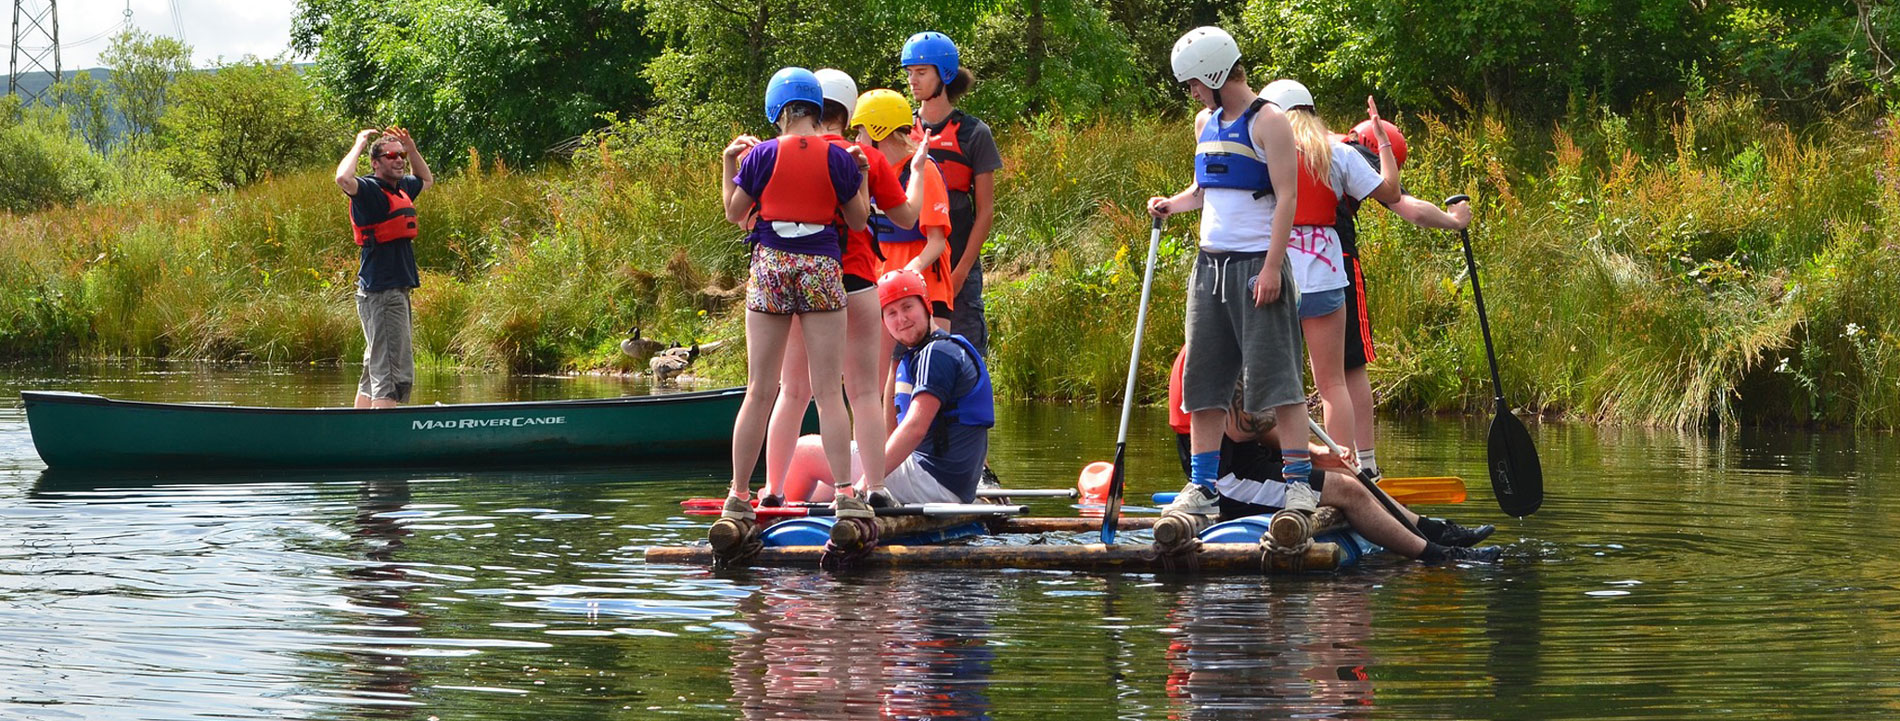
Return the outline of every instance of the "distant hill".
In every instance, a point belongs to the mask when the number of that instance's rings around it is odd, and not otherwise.
[[[43,94],[45,90],[53,84],[54,80],[50,73],[41,72],[25,73],[20,78],[19,86],[23,95]],[[94,80],[102,83],[109,80],[110,70],[105,68],[95,68],[84,70],[71,70],[63,72],[63,77],[69,78],[81,73],[90,74]],[[4,91],[6,86],[0,86],[0,91]]]
[[[54,82],[52,74],[43,72],[34,72],[21,75],[19,87],[22,95],[41,94],[41,101],[49,100],[42,95]],[[61,75],[65,80],[82,73],[91,75],[93,80],[102,84],[109,82],[111,73],[110,68],[91,68],[91,69],[67,71]],[[111,134],[115,141],[124,130],[123,124],[117,114],[113,113]],[[291,66],[301,71],[308,69],[312,63],[298,63]],[[215,69],[205,69],[198,72],[216,72]],[[0,84],[0,92],[4,92],[7,86]]]

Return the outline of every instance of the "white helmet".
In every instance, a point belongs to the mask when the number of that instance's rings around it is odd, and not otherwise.
[[[1303,106],[1311,108],[1315,105],[1312,95],[1306,86],[1292,79],[1280,79],[1272,82],[1262,89],[1261,96],[1284,111]]]
[[[1181,37],[1174,46],[1171,57],[1171,66],[1177,81],[1198,80],[1211,89],[1218,90],[1224,83],[1230,71],[1240,58],[1240,53],[1237,43],[1230,34],[1218,27],[1204,26],[1190,31]]]
[[[822,87],[824,100],[836,102],[845,107],[847,119],[854,113],[859,93],[856,85],[851,76],[840,70],[830,68],[818,69],[814,74]]]

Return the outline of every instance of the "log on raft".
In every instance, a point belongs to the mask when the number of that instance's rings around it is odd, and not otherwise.
[[[1344,551],[1334,543],[1312,543],[1299,557],[1265,553],[1259,544],[1242,543],[1234,544],[1204,544],[1192,558],[1157,558],[1147,546],[1067,545],[977,546],[879,546],[857,562],[860,568],[952,568],[1105,571],[1207,574],[1212,573],[1266,573],[1334,570],[1344,561]],[[824,552],[823,546],[765,548],[747,564],[754,567],[817,567]],[[649,546],[645,560],[651,564],[710,565],[714,560],[711,549],[701,546],[685,547]]]
[[[960,515],[956,516],[879,516],[874,519],[877,529],[877,539],[890,540],[912,535],[950,528],[989,518],[985,515]],[[858,524],[840,522],[832,527],[831,538],[834,545],[847,550],[860,548],[871,540],[864,532],[864,527]]]

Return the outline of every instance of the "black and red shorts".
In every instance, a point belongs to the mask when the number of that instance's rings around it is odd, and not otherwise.
[[[1369,315],[1363,270],[1357,253],[1343,253],[1349,284],[1345,290],[1346,330],[1344,335],[1345,351],[1345,368],[1350,369],[1362,368],[1375,359],[1375,351]]]

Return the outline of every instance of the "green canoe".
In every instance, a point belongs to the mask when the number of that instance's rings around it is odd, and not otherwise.
[[[275,408],[125,401],[72,392],[27,391],[21,392],[35,448],[48,467],[57,469],[183,470],[221,468],[334,468],[410,466],[455,467],[640,461],[653,458],[718,457],[729,453],[733,423],[744,396],[744,388],[667,395],[558,401],[405,406],[393,409]]]

